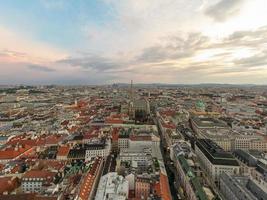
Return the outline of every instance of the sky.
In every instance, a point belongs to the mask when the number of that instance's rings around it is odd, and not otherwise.
[[[0,84],[65,84],[69,85],[84,84],[99,84],[128,83],[132,80],[137,83],[168,83],[187,84],[210,83],[247,84],[267,84],[267,0],[137,0],[2,0],[0,6]]]

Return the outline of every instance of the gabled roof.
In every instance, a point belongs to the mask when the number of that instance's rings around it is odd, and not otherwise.
[[[24,147],[17,147],[17,149],[13,148],[15,147],[8,148],[4,150],[0,151],[0,160],[4,160],[13,159],[22,154],[26,151],[30,149],[32,147],[27,145]]]
[[[54,172],[52,172],[44,170],[31,170],[29,171],[28,171],[24,174],[22,178],[39,178],[48,179],[49,177],[52,178],[57,174]]]

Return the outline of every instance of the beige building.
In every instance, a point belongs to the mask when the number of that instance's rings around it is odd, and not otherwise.
[[[222,148],[226,151],[233,151],[238,149],[247,150],[256,150],[264,152],[267,152],[267,142],[264,136],[256,135],[246,135],[246,133],[240,133],[227,130],[210,131],[208,130],[200,130],[197,137],[205,139],[210,139],[216,143]]]
[[[228,174],[239,174],[240,167],[237,161],[231,154],[226,152],[214,142],[212,140],[206,139],[200,139],[196,142],[195,151],[197,156],[203,169],[209,176],[214,183],[218,183],[219,179],[219,176],[224,172]]]

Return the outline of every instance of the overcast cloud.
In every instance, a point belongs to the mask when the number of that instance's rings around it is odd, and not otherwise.
[[[267,17],[265,0],[158,0],[101,0],[94,3],[90,1],[58,1],[42,0],[40,1],[29,1],[20,6],[19,0],[12,5],[3,3],[0,9],[0,66],[1,70],[0,79],[0,84],[5,84],[14,79],[22,83],[42,83],[99,84],[119,82],[129,82],[132,78],[135,82],[190,83],[203,83],[207,82],[226,83],[250,83],[267,84]],[[41,22],[40,15],[43,17]]]

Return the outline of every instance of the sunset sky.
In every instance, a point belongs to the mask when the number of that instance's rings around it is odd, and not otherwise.
[[[183,83],[187,84],[202,83],[244,83],[267,84],[267,0],[262,0],[2,0],[0,4],[0,84],[102,84],[134,81],[141,83]]]

